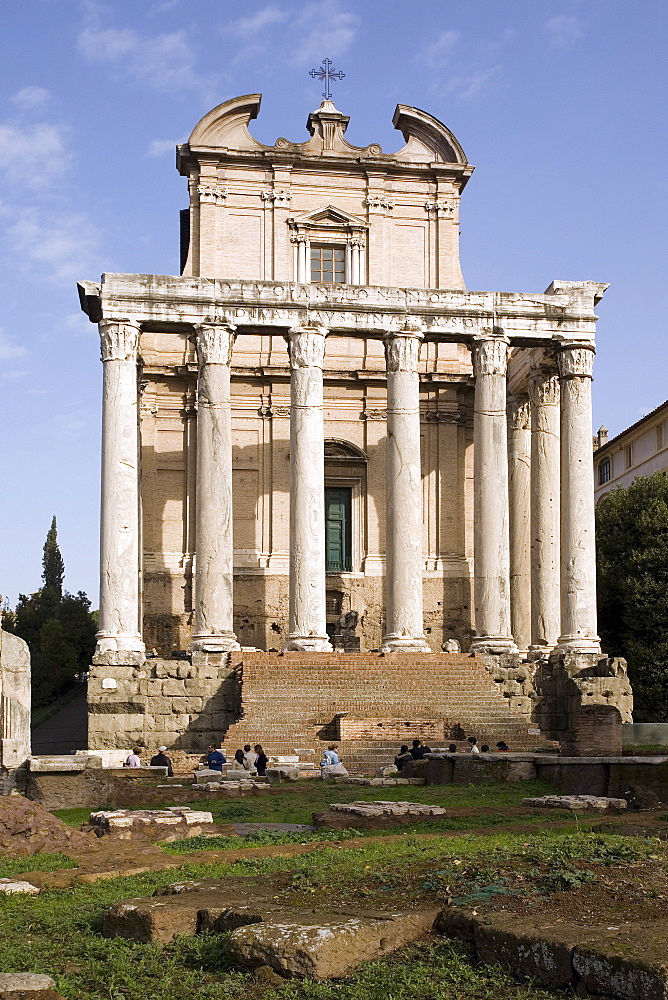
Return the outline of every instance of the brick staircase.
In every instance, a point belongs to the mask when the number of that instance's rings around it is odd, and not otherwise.
[[[352,773],[369,773],[379,766],[392,761],[401,742],[409,743],[415,734],[408,725],[402,737],[403,721],[438,720],[444,724],[440,746],[451,742],[450,729],[458,724],[466,736],[473,735],[493,747],[497,740],[504,739],[512,750],[529,750],[546,742],[543,736],[528,732],[532,723],[506,700],[481,662],[466,654],[446,653],[428,655],[328,654],[245,652],[237,655],[242,668],[242,719],[230,727],[223,741],[230,752],[246,743],[261,743],[268,753],[289,754],[299,747],[315,747],[317,756],[331,742],[338,742],[343,761]],[[351,720],[394,720],[392,739],[338,739],[337,714],[346,713],[347,729]]]

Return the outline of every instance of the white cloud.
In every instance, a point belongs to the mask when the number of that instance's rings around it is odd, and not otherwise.
[[[293,48],[288,60],[295,65],[305,65],[312,62],[319,66],[324,52],[330,58],[337,58],[346,53],[353,43],[360,24],[360,18],[357,14],[345,9],[339,0],[317,0],[305,4],[290,26],[290,35],[299,39],[298,45]]]
[[[89,62],[106,63],[128,74],[135,82],[145,85],[158,92],[169,93],[208,89],[209,83],[195,71],[196,55],[184,31],[146,36],[141,35],[133,29],[101,28],[89,24],[79,33],[77,41],[79,50]]]
[[[494,88],[501,72],[501,66],[497,65],[487,69],[481,69],[468,74],[454,76],[449,80],[448,88],[458,98],[464,100],[471,100]]]
[[[40,271],[59,281],[67,281],[79,278],[95,267],[99,235],[86,216],[76,212],[43,211],[32,205],[16,212],[6,211],[5,215],[14,219],[5,226],[5,238],[15,261],[27,269]]]
[[[52,94],[46,89],[33,85],[26,87],[19,91],[9,99],[23,111],[31,111],[44,108],[52,102]]]
[[[0,360],[7,360],[13,358],[25,356],[28,350],[24,347],[15,343],[10,336],[0,329]]]
[[[552,44],[562,48],[568,48],[572,46],[584,35],[584,31],[582,23],[578,17],[566,15],[559,15],[548,20],[545,24],[545,28],[549,34]]]
[[[421,59],[427,66],[433,69],[439,69],[445,66],[450,60],[453,51],[460,37],[460,32],[456,30],[442,31],[437,38],[431,43],[425,47]]]
[[[164,140],[156,139],[151,142],[145,155],[148,157],[160,157],[169,152],[173,153],[178,142],[177,140],[170,139]]]
[[[250,16],[241,18],[226,25],[225,32],[244,38],[250,38],[262,32],[269,26],[285,21],[289,16],[289,12],[281,9],[274,4],[270,4]]]
[[[40,123],[33,125],[23,125],[10,122],[0,123],[0,170],[4,171],[6,178],[13,183],[20,182],[23,186],[33,190],[40,190],[48,187],[57,176],[61,175],[69,164],[71,157],[66,144],[66,130],[60,126],[48,123]]]

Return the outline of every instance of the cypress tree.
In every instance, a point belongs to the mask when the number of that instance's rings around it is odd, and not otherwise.
[[[47,534],[43,550],[43,568],[42,577],[45,589],[49,590],[60,601],[62,594],[64,575],[64,562],[58,546],[56,516],[53,515],[51,526]]]

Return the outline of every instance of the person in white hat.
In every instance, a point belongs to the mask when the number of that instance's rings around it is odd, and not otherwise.
[[[151,758],[150,762],[150,766],[158,766],[167,767],[167,773],[168,777],[173,777],[173,769],[171,759],[166,754],[167,746],[160,746],[158,749],[158,753]]]

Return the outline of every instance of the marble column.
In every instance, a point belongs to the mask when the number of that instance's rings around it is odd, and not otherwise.
[[[474,338],[472,351],[475,380],[474,413],[474,586],[476,634],[471,645],[471,651],[499,653],[517,650],[511,632],[510,609],[509,521],[508,470],[506,399],[506,379],[508,342],[502,335]]]
[[[591,390],[594,348],[591,344],[573,343],[563,345],[557,356],[560,380],[561,408],[561,634],[558,640],[559,649],[568,652],[600,652],[600,641],[597,634],[594,493]]]
[[[302,326],[291,329],[287,335],[291,373],[290,461],[290,556],[289,579],[289,633],[283,646],[284,650],[300,650],[314,652],[326,652],[332,649],[326,631],[324,464],[323,373],[326,330],[321,327]]]
[[[422,494],[420,448],[419,379],[417,367],[422,333],[416,329],[406,329],[384,337],[387,372],[387,462],[386,485],[386,631],[380,648],[382,652],[432,652],[423,634],[422,545]]]
[[[139,328],[136,323],[123,320],[103,320],[99,325],[103,371],[102,457],[100,564],[100,609],[96,653],[110,653],[123,651],[144,652],[140,631],[139,541],[139,438],[137,368],[139,337]]]
[[[530,515],[531,447],[530,410],[528,395],[510,397],[507,408],[508,424],[510,571],[511,632],[519,650],[527,651],[531,640],[531,609],[532,603],[531,582]]]
[[[533,650],[547,652],[554,648],[560,633],[560,431],[559,382],[557,372],[540,367],[531,373],[529,380],[531,408],[531,646]]]
[[[233,528],[232,505],[232,439],[230,383],[230,365],[236,327],[228,324],[204,324],[196,328],[196,346],[199,366],[198,385],[196,493],[195,626],[191,647],[193,651],[222,652],[240,648],[233,630]]]

